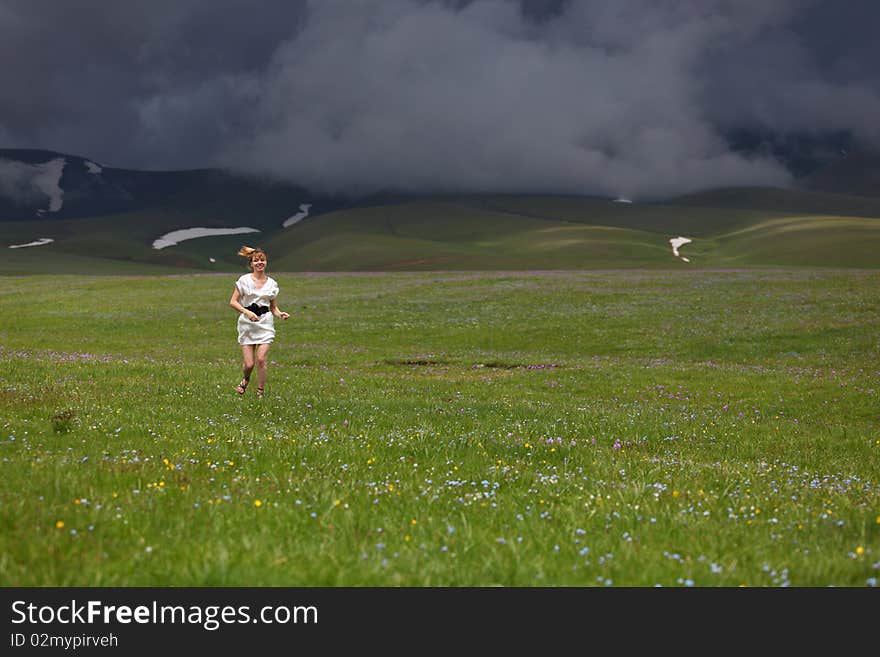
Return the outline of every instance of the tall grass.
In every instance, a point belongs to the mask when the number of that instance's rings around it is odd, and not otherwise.
[[[278,324],[265,400],[232,391],[240,376],[234,312],[227,306],[234,275],[63,277],[0,278],[0,581],[3,585],[312,586],[609,586],[875,586],[880,565],[880,441],[877,272],[780,269],[739,271],[623,271],[518,273],[274,274],[281,286],[280,307],[294,316]]]

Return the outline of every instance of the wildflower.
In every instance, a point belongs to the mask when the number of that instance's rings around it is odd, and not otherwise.
[[[59,520],[56,523],[56,528],[60,529],[64,527],[65,525],[65,523],[63,521]]]
[[[262,506],[263,502],[261,500],[257,499],[254,502],[254,506],[258,508]]]

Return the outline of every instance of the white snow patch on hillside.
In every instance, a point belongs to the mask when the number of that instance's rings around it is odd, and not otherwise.
[[[161,249],[178,244],[179,242],[202,237],[260,232],[258,229],[249,227],[227,228],[209,228],[195,227],[197,228],[180,229],[166,234],[153,241],[153,249]]]
[[[7,248],[21,248],[28,247],[45,245],[53,242],[54,240],[51,238],[40,238],[36,240],[28,243],[13,245],[11,245]]]
[[[282,223],[282,227],[286,228],[302,220],[308,216],[311,204],[300,204],[299,207],[300,212],[297,213],[288,218]]]
[[[633,201],[625,197],[619,197],[615,199],[614,200],[615,203],[626,203],[631,204]]]
[[[85,161],[84,163],[88,171],[93,174],[98,174],[102,172],[102,167],[94,162],[89,161]]]
[[[673,255],[680,258],[685,262],[691,262],[688,258],[680,255],[678,248],[693,241],[689,238],[678,236],[680,237],[671,238],[669,241],[672,247]]]

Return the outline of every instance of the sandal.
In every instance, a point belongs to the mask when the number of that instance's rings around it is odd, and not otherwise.
[[[248,379],[242,379],[242,381],[236,386],[235,391],[240,395],[244,395],[246,391],[249,382]]]
[[[264,393],[264,388],[262,387],[257,387],[257,399],[263,399]]]

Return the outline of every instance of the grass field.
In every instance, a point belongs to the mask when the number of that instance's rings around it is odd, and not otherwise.
[[[240,376],[234,313],[228,306],[233,274],[158,276],[21,276],[0,278],[0,584],[7,586],[823,586],[876,587],[880,571],[880,270],[790,269],[772,269],[323,274],[274,273],[281,286],[279,306],[293,317],[277,324],[265,400],[232,391]]]

